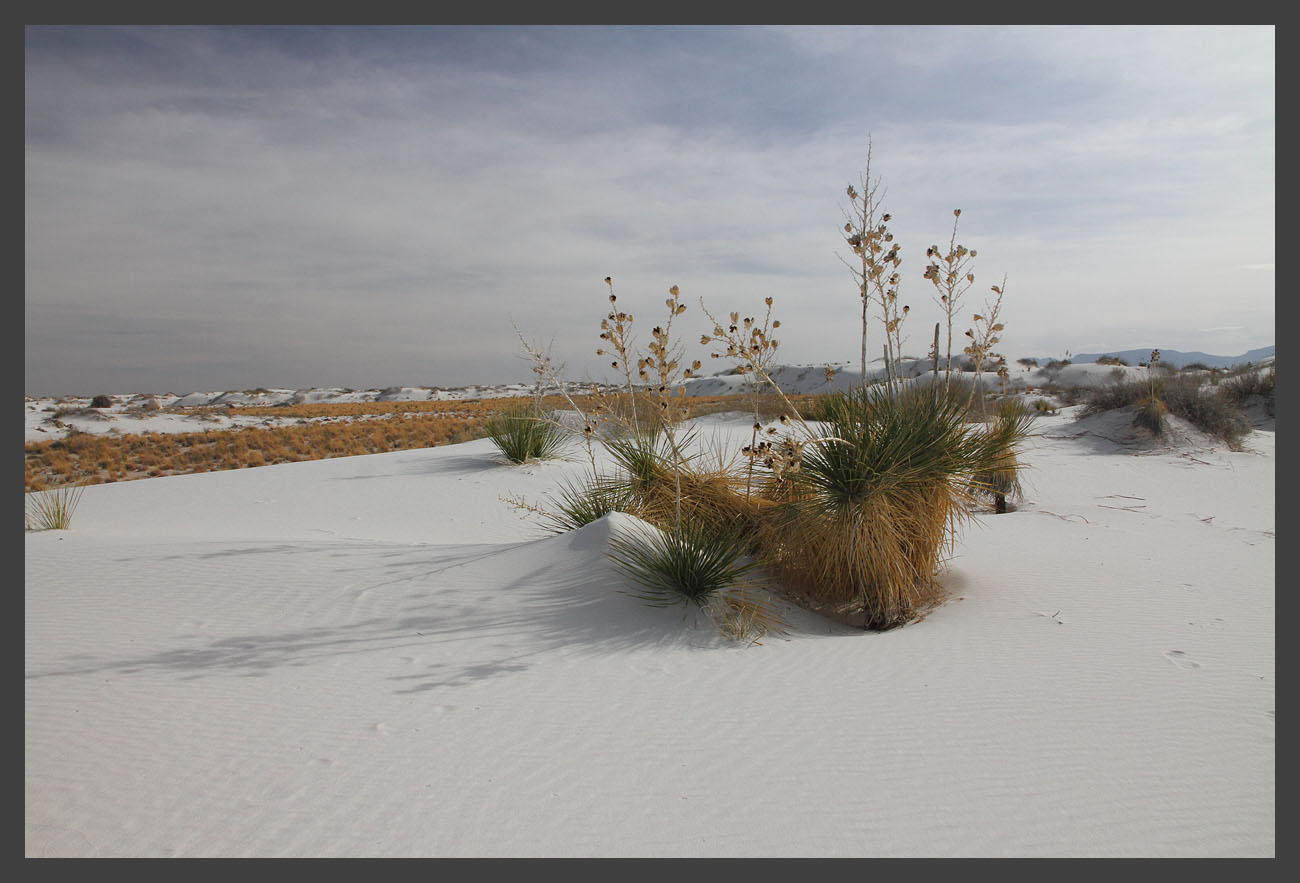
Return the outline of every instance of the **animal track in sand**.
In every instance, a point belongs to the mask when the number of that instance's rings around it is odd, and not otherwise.
[[[1177,666],[1183,669],[1188,670],[1199,668],[1200,664],[1194,660],[1186,653],[1180,650],[1170,650],[1163,653],[1164,657]]]

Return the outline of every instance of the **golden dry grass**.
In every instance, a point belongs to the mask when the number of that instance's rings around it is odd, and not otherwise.
[[[91,484],[159,476],[207,472],[342,456],[378,453],[452,444],[484,437],[482,421],[521,401],[517,396],[456,401],[414,402],[317,403],[274,407],[195,408],[183,411],[190,414],[219,413],[229,416],[308,419],[316,422],[284,426],[171,433],[102,435],[74,432],[64,439],[28,443],[25,447],[25,486],[28,491],[57,487],[79,481]],[[739,396],[709,396],[685,399],[693,415],[748,409]],[[568,407],[561,397],[545,397],[544,408]],[[582,405],[588,397],[574,397]]]
[[[818,505],[785,504],[762,520],[762,559],[797,603],[850,624],[875,629],[895,627],[912,619],[942,596],[935,579],[945,555],[951,551],[955,525],[969,515],[969,502],[956,484],[937,482],[927,487],[911,487],[896,493],[873,495],[837,511]]]

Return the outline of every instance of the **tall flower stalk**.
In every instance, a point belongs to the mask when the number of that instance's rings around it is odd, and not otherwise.
[[[897,370],[901,354],[901,323],[911,307],[898,305],[899,267],[901,263],[898,244],[887,226],[892,216],[882,210],[883,196],[880,179],[871,177],[871,144],[869,140],[866,168],[860,181],[861,191],[851,184],[845,189],[851,205],[846,212],[843,230],[845,241],[854,256],[854,261],[840,260],[849,268],[857,287],[862,307],[861,370],[863,387],[867,384],[867,345],[870,305],[874,301],[879,308],[885,335],[884,353],[887,382],[892,393],[902,384]]]
[[[930,281],[936,290],[936,297],[945,317],[947,336],[945,383],[946,390],[951,388],[953,325],[959,302],[975,281],[971,266],[978,253],[956,242],[957,228],[962,209],[953,209],[954,223],[949,245],[945,253],[936,244],[928,247],[926,255],[929,260],[923,277]]]

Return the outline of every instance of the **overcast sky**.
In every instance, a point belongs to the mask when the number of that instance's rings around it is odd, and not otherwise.
[[[856,287],[842,262],[845,186],[861,179],[869,137],[903,259],[906,353],[924,356],[939,312],[924,273],[926,246],[949,241],[954,207],[962,210],[958,240],[979,252],[966,317],[1006,274],[1003,352],[1013,358],[1155,346],[1230,355],[1275,342],[1275,31],[1270,27],[752,27],[28,28],[25,69],[25,393],[37,395],[318,387],[452,386],[530,379],[512,324],[553,349],[574,379],[602,375],[597,324],[607,309],[606,275],[646,340],[674,283],[691,309],[678,320],[691,358],[701,358],[699,297],[713,312],[757,312],[773,296],[784,362],[857,362],[860,332]]]

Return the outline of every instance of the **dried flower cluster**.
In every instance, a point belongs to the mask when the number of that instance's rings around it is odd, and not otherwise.
[[[781,436],[782,427],[787,430],[792,429],[793,421],[783,414],[774,425],[764,428],[758,421],[754,423],[754,441],[741,449],[741,453],[752,463],[761,463],[779,480],[788,473],[798,472],[802,465],[804,450],[809,443],[830,440],[810,437],[798,439],[788,432]]]
[[[976,327],[966,330],[965,335],[971,340],[963,351],[974,359],[975,365],[976,384],[972,385],[971,395],[974,396],[979,376],[983,371],[986,360],[992,360],[996,364],[998,377],[1005,383],[1008,373],[1005,357],[992,349],[999,343],[1004,326],[998,319],[1006,282],[1005,275],[1001,286],[992,286],[991,290],[997,297],[991,302],[986,301],[983,314],[977,313],[972,316]]]
[[[947,330],[946,379],[950,380],[952,367],[952,350],[953,322],[960,300],[974,282],[974,275],[970,268],[977,255],[976,250],[970,250],[956,241],[958,221],[961,213],[961,209],[954,209],[954,224],[947,252],[942,251],[936,244],[927,248],[926,256],[929,261],[923,275],[935,287],[937,299],[946,319]]]
[[[866,167],[861,183],[861,192],[851,184],[845,190],[851,204],[843,228],[845,241],[856,258],[854,264],[842,259],[854,277],[862,304],[862,334],[861,369],[864,384],[867,376],[867,340],[869,305],[874,302],[878,308],[885,333],[885,363],[890,384],[901,383],[897,369],[901,354],[901,325],[911,307],[898,304],[900,246],[887,226],[892,216],[882,211],[883,195],[880,191],[880,181],[871,179],[871,148],[869,143]]]

